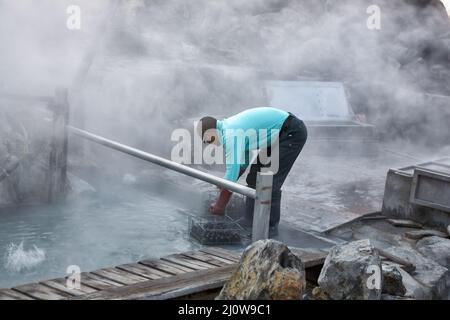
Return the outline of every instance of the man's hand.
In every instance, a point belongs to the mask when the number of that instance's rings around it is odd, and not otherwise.
[[[227,205],[232,194],[231,192],[225,189],[221,189],[219,197],[216,202],[212,204],[209,208],[209,212],[212,214],[219,215],[224,215],[226,206]]]
[[[225,207],[221,207],[216,201],[215,203],[211,204],[209,208],[209,212],[212,214],[217,215],[224,215],[225,211]]]

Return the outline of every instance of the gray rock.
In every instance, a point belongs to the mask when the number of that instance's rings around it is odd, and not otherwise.
[[[450,237],[450,225],[448,226],[447,227],[447,233]]]
[[[383,264],[382,267],[383,279],[382,290],[383,294],[398,296],[404,296],[406,292],[406,289],[403,283],[402,279],[402,275],[396,266]]]
[[[333,247],[327,257],[319,277],[318,282],[320,287],[331,299],[338,300],[346,299],[351,300],[374,299],[378,301],[381,297],[382,271],[381,266],[381,260],[377,252],[368,239],[364,239]]]
[[[400,296],[386,294],[382,294],[381,296],[381,300],[414,300],[411,298]]]
[[[447,299],[447,282],[450,275],[449,270],[432,260],[427,258],[417,251],[411,248],[403,247],[391,247],[384,250],[389,253],[403,259],[411,263],[416,267],[415,271],[411,273],[411,276],[425,287],[429,292],[424,293],[426,296],[435,299]]]
[[[442,237],[430,236],[432,237],[427,237],[418,241],[416,245],[417,250],[423,255],[428,258],[435,261],[446,268],[450,268],[450,239],[440,238]]]
[[[216,300],[278,300],[301,299],[305,292],[306,282],[304,265],[300,259],[289,250],[287,246],[280,242],[272,240],[261,240],[256,242],[247,248],[242,255],[239,266],[225,285]]]
[[[383,265],[396,267],[402,277],[402,283],[406,290],[404,297],[414,299],[427,300],[432,299],[432,295],[430,289],[419,282],[415,279],[408,273],[402,269],[400,265],[393,262],[383,262]]]
[[[419,223],[411,220],[401,219],[387,219],[388,222],[393,225],[397,227],[412,228],[416,228],[420,229],[423,227],[422,224]]]
[[[402,276],[402,282],[406,290],[404,297],[407,297],[415,299],[425,300],[429,300],[433,298],[432,290],[419,282],[415,279],[408,273],[399,267],[398,270]]]
[[[421,239],[425,237],[428,237],[433,236],[447,238],[448,236],[446,233],[435,230],[413,230],[415,231],[410,231],[405,233],[405,235],[407,238],[414,239]]]

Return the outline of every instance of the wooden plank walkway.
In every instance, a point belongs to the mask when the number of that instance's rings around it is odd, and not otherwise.
[[[230,277],[235,269],[240,258],[240,253],[214,247],[207,247],[200,250],[171,255],[153,260],[145,260],[135,263],[126,264],[94,271],[81,273],[81,289],[71,289],[66,286],[66,278],[53,279],[14,287],[9,289],[0,289],[0,300],[78,300],[83,299],[95,300],[116,299],[120,300],[131,299],[173,299],[214,289],[220,289]],[[295,253],[300,257],[307,267],[316,266],[323,263],[326,253],[319,253],[303,252],[296,250]]]

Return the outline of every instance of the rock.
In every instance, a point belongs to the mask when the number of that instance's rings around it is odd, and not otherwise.
[[[400,296],[386,294],[382,294],[381,296],[381,300],[414,300],[411,298]]]
[[[326,259],[318,280],[319,285],[324,292],[332,299],[336,300],[349,299],[374,299],[379,300],[381,296],[381,282],[382,284],[381,260],[377,252],[368,239],[364,239],[333,247],[328,255]]]
[[[411,263],[416,267],[415,271],[411,273],[411,276],[425,287],[430,292],[423,292],[428,297],[436,299],[447,299],[447,286],[446,282],[448,281],[450,275],[449,270],[432,260],[427,258],[417,251],[412,248],[404,247],[391,247],[384,250]]]
[[[239,266],[225,285],[219,295],[216,299],[221,300],[278,300],[301,299],[306,287],[306,282],[304,265],[300,259],[289,250],[287,246],[280,242],[272,240],[261,240],[256,242],[247,248],[242,255]]]
[[[414,239],[421,239],[425,237],[434,236],[438,237],[447,238],[448,236],[446,233],[435,230],[430,230],[432,229],[428,230],[417,230],[406,232],[405,235],[407,238]]]
[[[330,298],[327,293],[323,291],[320,287],[315,287],[312,291],[312,295],[313,299],[318,300],[330,300]]]
[[[450,225],[448,226],[447,227],[447,233],[450,237]]]
[[[398,272],[402,275],[402,283],[405,288],[406,292],[405,291],[404,297],[415,299],[431,299],[432,297],[431,290],[420,283],[415,279],[408,273],[402,269],[401,265],[391,262],[383,262],[383,264],[396,267]]]
[[[422,224],[416,222],[411,220],[397,219],[387,219],[388,222],[393,225],[397,227],[413,228],[417,228],[420,229],[423,227]]]
[[[422,239],[417,242],[416,247],[419,252],[427,258],[435,261],[446,268],[450,268],[450,239],[441,238],[441,237],[432,236],[428,237]]]
[[[402,279],[402,275],[396,266],[383,264],[382,266],[383,280],[382,289],[382,293],[390,295],[399,296],[404,296],[406,292],[406,289],[403,283]]]

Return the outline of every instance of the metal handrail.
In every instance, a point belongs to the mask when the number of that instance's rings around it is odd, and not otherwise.
[[[255,200],[253,216],[252,237],[253,242],[268,238],[269,234],[269,226],[271,206],[271,199],[273,179],[273,172],[258,172],[256,182],[256,190],[215,176],[187,166],[125,145],[105,138],[67,124],[66,128],[71,133],[99,144],[127,154],[178,172],[201,180],[229,190],[251,198]]]
[[[254,199],[256,199],[256,190],[242,185],[213,175],[161,157],[145,152],[105,138],[72,126],[67,126],[67,129],[72,133],[105,146],[141,159],[181,173],[201,180]]]

